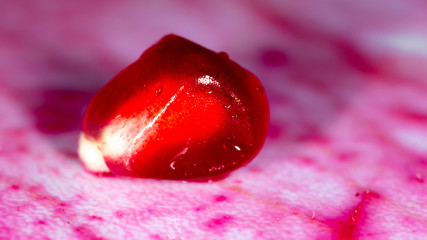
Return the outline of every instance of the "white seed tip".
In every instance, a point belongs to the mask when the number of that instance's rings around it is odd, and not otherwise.
[[[81,160],[87,169],[92,172],[101,173],[106,173],[111,172],[105,163],[103,156],[98,146],[96,141],[87,137],[84,133],[80,133],[79,142],[78,154]]]

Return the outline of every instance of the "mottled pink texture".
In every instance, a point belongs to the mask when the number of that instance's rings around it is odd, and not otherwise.
[[[176,1],[166,4],[162,1],[19,1],[5,0],[0,5],[0,182],[0,239],[334,239],[425,239],[427,235],[427,191],[425,179],[427,174],[427,5],[424,1],[341,1],[337,0],[323,1]],[[224,179],[208,183],[121,178],[109,176],[96,176],[86,172],[76,156],[76,144],[81,116],[91,96],[119,71],[132,62],[148,47],[168,32],[178,34],[216,51],[226,51],[231,58],[256,74],[265,86],[271,107],[271,123],[268,138],[263,150],[253,162]]]

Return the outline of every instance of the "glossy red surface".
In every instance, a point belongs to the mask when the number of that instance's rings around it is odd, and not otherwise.
[[[83,133],[86,139],[96,145],[109,169],[115,174],[148,178],[173,179],[207,179],[221,176],[247,163],[258,153],[265,140],[269,118],[268,104],[263,87],[255,76],[229,59],[226,53],[216,53],[176,35],[168,35],[146,51],[138,60],[120,73],[94,96],[86,113],[83,124]],[[80,151],[81,158],[87,158],[85,151]]]

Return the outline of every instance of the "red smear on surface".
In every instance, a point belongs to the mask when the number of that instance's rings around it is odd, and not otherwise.
[[[155,240],[162,240],[163,238],[157,234],[153,235],[150,235],[150,239]]]
[[[95,220],[101,221],[105,220],[101,217],[94,215],[93,215],[89,216],[90,221],[91,220]]]
[[[321,144],[325,144],[329,143],[329,139],[322,134],[320,130],[316,127],[310,126],[305,127],[306,131],[301,134],[297,136],[295,140],[298,142],[313,142]]]
[[[114,215],[118,218],[120,219],[124,217],[126,214],[126,212],[119,210],[120,211],[116,211]]]
[[[317,33],[313,33],[304,28],[302,25],[298,24],[293,20],[291,18],[287,18],[285,15],[281,14],[271,11],[262,4],[261,4],[256,1],[250,1],[250,6],[253,10],[253,13],[260,16],[261,18],[266,20],[270,25],[274,26],[279,29],[287,35],[289,34],[294,35],[300,37],[310,38],[314,40],[318,38]]]
[[[282,132],[283,124],[276,124],[270,123],[267,133],[267,137],[271,139],[278,139],[282,134]]]
[[[412,175],[409,177],[409,180],[420,184],[424,184],[424,179],[423,175],[419,174],[421,173],[417,173]]]
[[[225,225],[229,223],[233,220],[233,217],[229,215],[224,215],[217,218],[212,219],[206,223],[206,226],[211,229],[218,229],[218,228],[222,229],[224,226]]]
[[[0,151],[3,155],[7,153],[16,153],[25,154],[29,151],[28,147],[26,143],[23,143],[27,137],[28,135],[28,131],[30,131],[26,129],[16,128],[17,129],[12,129],[5,131],[2,133],[3,139],[14,139],[14,141],[7,141],[1,142]]]
[[[405,120],[406,120],[417,123],[423,124],[427,123],[427,113],[423,112],[410,110],[406,109],[393,109],[392,112],[395,115]]]
[[[19,214],[32,214],[36,206],[44,208],[51,213],[52,219],[49,220],[41,219],[37,217],[33,220],[33,224],[39,226],[52,225],[53,219],[59,220],[61,222],[68,223],[75,233],[78,235],[79,239],[104,239],[94,233],[94,230],[88,226],[79,225],[76,218],[79,214],[74,210],[73,205],[62,200],[46,191],[43,186],[26,186],[22,184],[17,184],[18,181],[14,179],[0,179],[2,181],[11,183],[9,186],[8,191],[20,191],[28,197],[31,203],[23,205],[21,204],[16,206],[13,210],[19,212]],[[92,214],[89,219],[97,221],[103,221],[103,218]],[[0,232],[4,233],[9,230],[0,225]],[[4,235],[0,235],[0,237]]]
[[[86,227],[82,225],[78,226],[73,229],[76,234],[77,235],[82,238],[84,239],[97,240],[106,239],[104,238],[96,235],[96,234]]]
[[[242,181],[240,180],[234,180],[233,183],[236,184],[242,184]]]
[[[312,158],[308,157],[300,157],[300,160],[303,164],[308,165],[312,165],[314,162]]]
[[[421,166],[419,167],[425,167],[423,168],[427,167],[427,159],[423,156],[417,156],[415,160],[417,165]]]
[[[46,221],[41,220],[37,221],[37,224],[41,225],[45,225],[48,223],[44,222]]]
[[[57,197],[49,195],[42,187],[37,186],[33,186],[25,189],[35,201],[46,203],[47,203],[58,208],[55,208],[55,212],[60,213],[65,211],[64,207],[68,207],[68,204],[58,199]]]
[[[337,159],[342,162],[345,162],[350,161],[356,158],[358,154],[354,152],[344,152],[339,154],[338,153]]]
[[[287,35],[291,34],[299,38],[310,41],[317,44],[322,43],[328,44],[332,43],[346,62],[351,66],[362,73],[367,74],[378,74],[379,70],[374,62],[367,57],[363,52],[350,42],[346,40],[335,39],[315,29],[296,22],[296,21],[268,10],[262,5],[253,1],[251,2],[255,13],[261,16],[273,25],[282,30]]]
[[[222,195],[217,197],[216,196],[216,200],[215,198],[216,202],[223,202],[227,200],[227,197],[226,197]]]
[[[374,74],[378,73],[378,70],[372,62],[362,52],[349,42],[343,41],[333,41],[337,49],[344,59],[349,65],[353,67],[357,70],[365,74]]]
[[[375,200],[380,198],[380,195],[373,192],[367,191],[360,194],[356,193],[355,197],[361,198],[360,202],[353,208],[348,211],[347,213],[342,216],[332,220],[329,220],[326,224],[331,226],[333,230],[333,239],[342,240],[354,240],[359,238],[359,229],[361,225],[366,223],[367,214],[366,207],[370,204]]]
[[[36,122],[36,128],[40,131],[47,134],[55,134],[78,130],[80,127],[81,120],[83,116],[83,107],[89,102],[90,94],[83,91],[64,89],[57,89],[53,90],[46,90],[41,93],[41,104],[34,109],[34,114]]]
[[[199,206],[201,207],[197,207],[193,210],[196,212],[199,212],[204,210],[207,208],[204,206]]]
[[[282,51],[278,50],[270,49],[272,50],[267,50],[262,52],[260,57],[261,61],[265,66],[272,67],[282,67],[286,65],[288,61],[288,58]]]

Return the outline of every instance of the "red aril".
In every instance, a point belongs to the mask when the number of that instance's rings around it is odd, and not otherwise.
[[[93,98],[84,117],[79,146],[79,154],[87,169],[94,172],[111,172],[115,174],[137,177],[167,179],[207,179],[221,176],[247,163],[254,158],[264,143],[269,115],[268,105],[264,90],[259,81],[255,76],[229,59],[226,53],[216,53],[176,35],[168,35],[146,51],[139,59],[121,72],[101,89]]]

